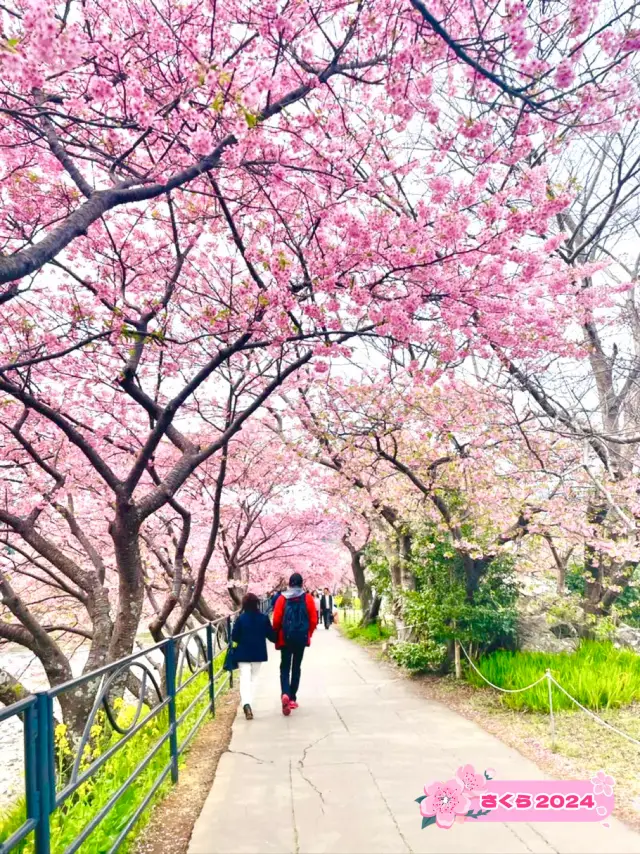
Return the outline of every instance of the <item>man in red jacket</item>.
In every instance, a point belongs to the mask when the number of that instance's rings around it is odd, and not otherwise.
[[[318,623],[317,610],[312,596],[303,590],[303,580],[300,573],[293,573],[289,580],[289,587],[276,601],[273,614],[273,627],[277,634],[276,647],[281,653],[280,675],[282,698],[282,712],[287,717],[291,710],[297,708],[297,692],[299,687],[301,672],[301,664],[305,649],[310,644],[312,635]]]

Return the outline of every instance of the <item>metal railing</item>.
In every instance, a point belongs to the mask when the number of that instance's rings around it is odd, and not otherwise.
[[[231,637],[231,617],[226,617],[163,641],[75,679],[33,695],[0,710],[0,723],[16,716],[23,724],[24,789],[25,799],[24,820],[0,845],[0,854],[6,854],[18,848],[48,854],[52,851],[52,823],[61,826],[74,806],[82,802],[90,779],[99,787],[103,801],[79,832],[63,847],[56,843],[55,851],[74,854],[109,815],[121,798],[146,770],[152,775],[151,786],[101,851],[116,852],[169,775],[174,784],[179,778],[179,760],[207,715],[214,714],[217,696],[232,682],[232,674],[222,670],[222,661]],[[147,728],[158,736],[122,782],[113,773],[125,747]],[[65,719],[74,720],[61,729],[70,748],[61,752],[54,708],[63,709]],[[98,850],[89,843],[86,851]]]
[[[356,625],[360,623],[362,619],[363,613],[361,609],[349,608],[341,606],[336,609],[338,613],[338,621],[343,623],[345,625]]]

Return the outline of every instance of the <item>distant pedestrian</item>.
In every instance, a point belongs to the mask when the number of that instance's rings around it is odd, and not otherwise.
[[[333,620],[333,597],[330,593],[329,588],[325,586],[323,595],[321,599],[321,615],[326,630],[328,630]]]
[[[273,614],[274,608],[275,610],[275,605],[278,599],[282,594],[280,590],[276,589],[273,593],[270,600],[270,610]]]
[[[276,634],[267,615],[260,612],[258,597],[252,593],[247,593],[242,599],[242,609],[234,624],[232,634],[232,642],[236,645],[233,651],[235,661],[238,665],[240,680],[240,694],[245,716],[248,720],[253,719],[252,702],[253,688],[259,672],[261,662],[267,661],[268,657],[266,640],[275,642]]]
[[[293,573],[289,580],[289,588],[278,599],[275,605],[273,620],[273,627],[277,634],[276,647],[281,653],[280,675],[282,710],[284,715],[288,716],[291,710],[298,708],[297,697],[301,674],[301,665],[305,649],[310,644],[312,635],[317,625],[318,618],[313,596],[303,590],[303,580],[300,573]]]
[[[318,624],[320,622],[321,614],[321,592],[319,589],[314,592],[314,601],[316,608]]]

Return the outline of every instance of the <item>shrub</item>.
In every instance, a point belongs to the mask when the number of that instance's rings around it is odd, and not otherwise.
[[[418,641],[428,641],[440,645],[457,638],[467,645],[472,643],[476,649],[488,650],[513,646],[515,642],[517,619],[516,602],[519,592],[514,577],[513,560],[507,556],[499,556],[490,561],[480,578],[472,602],[467,599],[462,560],[447,537],[430,528],[425,528],[415,534],[411,561],[416,581],[416,590],[405,594],[404,620],[407,625],[412,626]]]
[[[392,645],[389,651],[390,657],[400,665],[414,672],[425,671],[436,671],[441,669],[446,656],[446,646],[427,641],[414,643],[410,642],[399,642]]]
[[[619,707],[640,700],[640,656],[629,650],[616,649],[610,642],[583,641],[575,653],[514,652],[498,651],[481,659],[476,666],[487,679],[501,688],[518,689],[532,683],[549,669],[558,683],[585,707],[595,710]],[[502,702],[512,709],[549,712],[547,680],[523,693],[501,695]],[[576,709],[575,704],[553,685],[553,709]],[[472,684],[489,687],[470,667],[467,677]]]
[[[364,627],[357,625],[349,625],[345,626],[344,633],[349,638],[365,645],[378,643],[386,640],[392,636],[393,632],[390,628],[383,626],[378,623],[374,623]]]

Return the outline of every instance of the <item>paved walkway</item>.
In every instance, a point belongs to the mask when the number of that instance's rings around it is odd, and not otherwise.
[[[396,679],[392,670],[375,662],[364,650],[332,631],[319,630],[305,656],[299,700],[302,706],[287,719],[280,712],[277,676],[278,656],[274,654],[263,668],[254,704],[255,720],[247,722],[241,714],[235,721],[230,749],[220,760],[215,781],[193,833],[188,854],[383,854],[432,852],[461,854],[539,852],[560,852],[564,854],[640,854],[640,836],[614,820],[608,829],[598,824],[477,824],[469,822],[446,831],[432,826],[422,831],[416,798],[427,781],[449,778],[460,765],[470,762],[478,769],[492,767],[501,779],[541,779],[545,776],[535,765],[474,724],[437,703],[418,697],[404,680]]]

